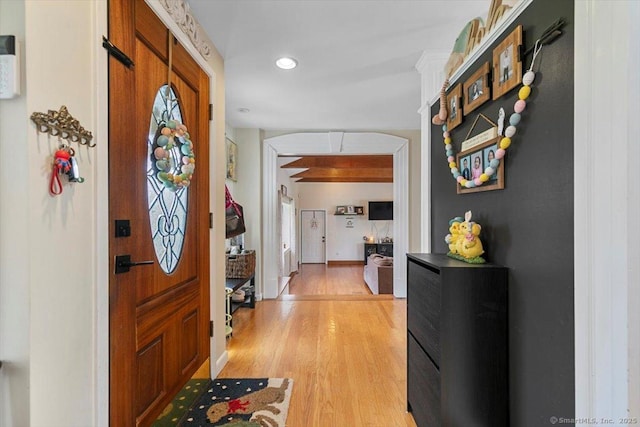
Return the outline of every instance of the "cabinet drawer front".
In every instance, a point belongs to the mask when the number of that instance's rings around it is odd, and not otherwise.
[[[393,245],[391,244],[378,244],[378,245],[377,249],[379,254],[392,257],[393,255]]]
[[[429,359],[422,349],[417,343],[411,334],[408,334],[408,357],[407,398],[414,419],[418,427],[438,427],[442,425],[440,400],[440,373]]]
[[[376,253],[376,245],[374,244],[366,244],[365,242],[365,256],[367,257],[372,254]]]
[[[413,335],[421,346],[425,348],[439,368],[441,351],[440,340],[441,287],[440,275],[410,260],[408,264],[408,294],[407,298],[408,329]]]

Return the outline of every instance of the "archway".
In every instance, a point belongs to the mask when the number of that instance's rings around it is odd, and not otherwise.
[[[262,239],[262,273],[263,297],[267,299],[276,299],[281,292],[278,275],[278,247],[276,214],[278,201],[276,180],[277,168],[277,158],[279,154],[300,155],[343,154],[360,155],[393,154],[394,247],[394,297],[406,297],[406,262],[404,257],[408,250],[408,225],[409,221],[408,178],[409,163],[408,154],[408,140],[401,137],[379,133],[367,132],[319,132],[317,133],[295,133],[265,139],[263,146]]]

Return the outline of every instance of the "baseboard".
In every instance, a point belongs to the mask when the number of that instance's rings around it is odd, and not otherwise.
[[[221,355],[216,361],[215,368],[215,372],[212,372],[212,378],[216,378],[228,361],[228,351],[225,350]]]
[[[331,260],[327,261],[327,266],[350,265],[364,265],[364,262],[361,260]]]

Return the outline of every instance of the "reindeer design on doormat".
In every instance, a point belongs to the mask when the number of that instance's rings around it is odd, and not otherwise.
[[[250,393],[239,398],[224,402],[213,404],[207,411],[207,418],[212,423],[216,423],[224,417],[236,414],[252,414],[261,411],[261,414],[255,414],[252,421],[257,422],[259,426],[268,427],[278,427],[277,421],[268,416],[265,412],[277,415],[282,411],[273,404],[283,403],[285,399],[285,393],[289,385],[289,379],[284,379],[282,383],[279,387],[269,387]]]

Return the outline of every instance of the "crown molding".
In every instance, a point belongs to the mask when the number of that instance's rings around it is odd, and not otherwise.
[[[212,53],[212,44],[207,35],[191,11],[190,6],[183,0],[160,0],[159,3],[167,12],[171,18],[188,37],[195,48],[205,60],[209,60]]]

